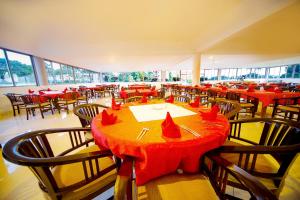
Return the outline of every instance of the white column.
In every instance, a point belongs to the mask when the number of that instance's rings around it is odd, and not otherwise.
[[[192,76],[192,85],[195,85],[200,84],[200,75],[201,55],[202,54],[198,53],[194,55],[193,63]]]
[[[47,72],[45,64],[44,59],[39,57],[33,56],[33,60],[37,75],[39,85],[49,85]]]

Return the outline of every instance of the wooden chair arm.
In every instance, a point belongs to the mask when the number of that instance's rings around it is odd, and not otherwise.
[[[300,144],[295,144],[297,145],[276,146],[266,146],[262,145],[244,146],[229,146],[231,145],[222,146],[217,149],[216,149],[211,152],[226,153],[242,153],[261,154],[266,154],[281,153],[279,154],[289,153],[292,151],[299,152],[300,150]]]
[[[221,177],[212,176],[215,172],[216,171],[212,171],[217,167],[219,167],[235,178],[255,199],[271,199],[269,200],[277,199],[275,195],[270,191],[261,183],[253,176],[237,166],[224,159],[219,156],[213,155],[209,153],[205,155],[203,159],[206,157],[212,161],[214,166],[209,166],[204,163],[206,162],[203,162],[203,167],[202,167],[204,171],[209,177],[214,187],[216,187],[217,182],[221,181],[223,181],[218,179]],[[228,178],[228,175],[225,175],[226,179]],[[223,180],[224,181],[227,182],[227,180]],[[219,193],[219,195],[221,195],[222,196],[223,195]],[[218,180],[214,180],[214,178],[216,179]]]

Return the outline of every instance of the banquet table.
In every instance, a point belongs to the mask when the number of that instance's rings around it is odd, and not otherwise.
[[[215,120],[205,120],[199,115],[198,111],[208,109],[206,108],[193,108],[188,105],[180,104],[171,104],[152,101],[152,104],[130,103],[124,104],[121,110],[114,110],[108,109],[108,113],[113,113],[118,116],[117,122],[112,125],[102,125],[101,120],[101,114],[96,116],[93,120],[91,126],[93,136],[96,144],[105,149],[109,149],[117,156],[124,159],[127,155],[135,159],[135,165],[136,181],[137,185],[142,185],[151,180],[166,174],[173,173],[180,169],[188,173],[197,173],[199,166],[199,159],[204,153],[220,146],[224,143],[228,135],[230,126],[228,121],[223,115],[219,114]],[[184,129],[180,128],[181,138],[167,138],[162,135],[161,125],[165,116],[169,110],[175,123],[179,125],[184,125],[200,134],[199,138]],[[143,128],[149,128],[149,130],[140,141],[136,139]],[[155,115],[161,114],[161,116],[152,117],[151,112]],[[140,110],[140,115],[133,111]],[[178,110],[177,114],[173,109]],[[156,106],[166,106],[161,108]],[[186,115],[181,114],[186,113]]]
[[[128,90],[124,90],[122,91],[121,89],[120,93],[120,97],[124,99],[127,98],[128,94],[132,94],[137,92],[136,91],[135,89],[130,89]]]

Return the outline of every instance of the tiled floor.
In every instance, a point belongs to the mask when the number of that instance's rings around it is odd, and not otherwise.
[[[44,199],[46,198],[43,193],[40,189],[37,183],[37,180],[32,173],[27,167],[18,166],[7,161],[3,159],[1,150],[0,161],[0,199]],[[7,116],[0,120],[0,143],[3,144],[8,140],[17,135],[21,133],[33,130],[43,129],[48,128],[71,127],[79,127],[81,126],[77,116],[75,116],[71,110],[68,115],[65,111],[58,115],[57,111],[53,116],[50,112],[45,114],[45,119],[42,119],[39,113],[34,117],[31,116],[30,120],[26,120],[26,116],[23,110],[22,114],[15,117]],[[293,179],[294,183],[300,183],[300,174],[299,170],[293,170]],[[110,102],[110,99],[92,100],[96,103],[107,104]],[[260,127],[259,124],[254,127],[249,127],[249,131],[256,132],[252,130],[254,130]],[[300,159],[298,159],[295,164],[296,169],[299,169],[300,165]],[[258,140],[258,136],[254,134],[251,134],[251,139]],[[95,199],[106,199],[99,196]],[[112,190],[108,192],[112,194]],[[296,186],[296,190],[298,189]]]

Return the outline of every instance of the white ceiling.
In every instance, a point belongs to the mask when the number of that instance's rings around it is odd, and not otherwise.
[[[242,55],[238,58],[232,59],[233,54],[226,56],[226,52],[215,54],[207,51],[212,47],[227,38],[292,4],[296,0],[171,0],[153,0],[149,1],[133,0],[120,1],[116,0],[105,1],[101,0],[68,0],[52,1],[30,0],[23,1],[15,0],[0,0],[0,47],[16,50],[53,60],[98,71],[120,71],[143,70],[185,68],[190,68],[191,65],[179,63],[189,63],[192,55],[197,52],[204,52],[202,64],[209,67],[212,62],[223,66],[234,63],[253,63],[253,57],[257,59],[257,55]],[[210,55],[214,55],[214,59],[209,59]],[[264,55],[264,60],[271,57]]]

